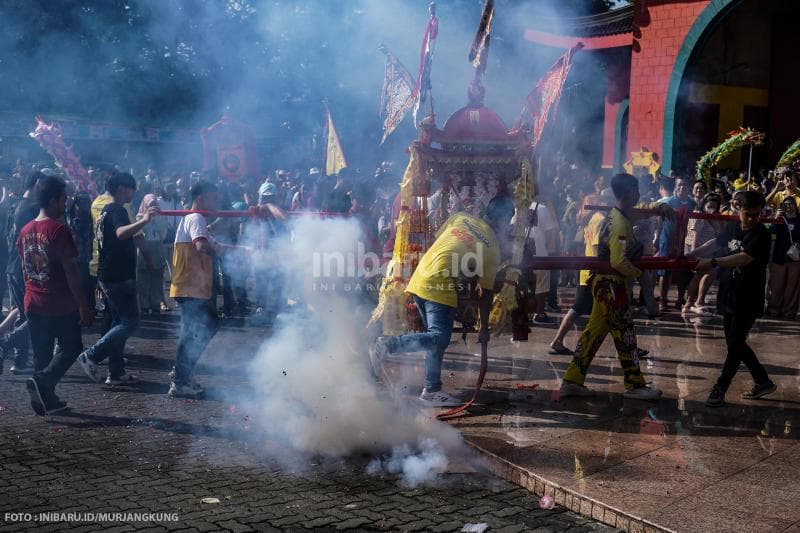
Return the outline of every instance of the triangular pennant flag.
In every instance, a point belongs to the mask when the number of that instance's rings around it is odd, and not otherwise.
[[[326,158],[326,175],[333,175],[337,174],[343,169],[347,167],[347,163],[342,149],[339,137],[334,125],[330,111],[326,105],[327,127]]]

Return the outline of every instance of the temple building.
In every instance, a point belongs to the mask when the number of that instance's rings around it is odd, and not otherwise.
[[[794,92],[800,84],[800,70],[793,56],[796,52],[796,22],[800,13],[800,3],[795,0],[635,0],[632,5],[596,16],[554,21],[542,19],[524,33],[524,39],[541,45],[566,49],[581,40],[585,46],[585,53],[603,54],[607,69],[602,164],[604,168],[620,169],[633,152],[652,152],[664,172],[692,168],[699,157],[741,125],[766,132],[766,143],[754,151],[754,168],[773,165],[785,149],[800,136],[800,102]],[[735,168],[748,164],[738,152],[726,160],[722,166]]]

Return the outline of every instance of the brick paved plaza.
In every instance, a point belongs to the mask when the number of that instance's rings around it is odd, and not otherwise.
[[[128,342],[129,369],[142,380],[137,386],[109,388],[89,382],[76,363],[59,386],[59,395],[70,403],[71,411],[60,416],[34,417],[23,385],[25,377],[5,373],[0,379],[0,476],[3,489],[0,501],[0,530],[63,531],[164,531],[275,531],[321,529],[460,531],[466,523],[487,523],[493,531],[609,531],[613,530],[559,507],[551,510],[539,509],[538,496],[485,472],[476,458],[451,458],[449,469],[432,484],[414,488],[402,486],[394,475],[370,476],[365,473],[371,457],[364,455],[335,461],[313,456],[293,467],[274,459],[282,452],[268,439],[262,445],[249,427],[247,415],[220,399],[227,388],[245,389],[244,360],[226,360],[225,346],[256,347],[266,330],[242,327],[243,323],[227,321],[199,365],[198,380],[209,388],[206,401],[171,400],[166,397],[169,370],[174,349],[177,316],[175,312],[153,319],[144,318],[140,331]],[[151,522],[95,522],[26,522],[24,514],[49,513],[152,513],[177,514],[177,521]],[[202,503],[203,498],[217,498],[220,503]],[[85,335],[85,343],[97,336]]]

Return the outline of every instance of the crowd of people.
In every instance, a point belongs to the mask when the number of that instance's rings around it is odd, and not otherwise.
[[[594,181],[594,191],[576,192],[574,184],[542,188],[526,214],[532,229],[539,227],[543,238],[528,233],[529,256],[548,255],[559,228],[553,220],[560,215],[564,228],[584,237],[584,253],[607,262],[611,268],[581,272],[574,306],[564,317],[551,346],[554,353],[572,355],[572,361],[562,378],[560,397],[593,395],[584,384],[594,356],[610,333],[624,374],[624,398],[657,401],[663,393],[645,381],[639,362],[648,352],[639,348],[633,318],[633,282],[640,282],[639,302],[653,318],[668,311],[671,284],[678,286],[675,308],[683,314],[712,315],[703,305],[715,273],[720,280],[716,303],[723,320],[727,353],[722,371],[705,404],[713,409],[725,405],[725,396],[740,365],[744,362],[754,381],[750,390],[743,394],[743,399],[757,399],[774,392],[777,387],[746,340],[750,330],[764,310],[767,297],[772,304],[778,282],[784,288],[783,298],[790,297],[783,279],[776,280],[774,264],[800,259],[790,251],[794,237],[797,208],[797,183],[792,172],[784,170],[772,186],[781,190],[765,195],[757,189],[764,185],[744,186],[729,195],[724,179],[714,183],[714,191],[708,192],[706,180],[694,181],[678,176],[662,176],[655,181],[648,175],[615,174],[607,184],[604,175]],[[499,191],[488,203],[480,218],[461,213],[451,216],[437,234],[436,240],[421,258],[405,289],[414,299],[424,331],[396,336],[379,336],[370,347],[373,365],[392,352],[425,351],[425,380],[421,400],[436,406],[455,406],[461,402],[442,388],[441,375],[442,358],[450,339],[463,285],[477,276],[480,313],[479,342],[488,342],[488,306],[498,286],[494,277],[510,242],[511,217],[524,215],[515,211],[509,195]],[[546,323],[542,317],[552,304],[546,294],[558,287],[554,276],[523,260],[522,281],[515,286],[530,296],[533,324]],[[698,258],[691,268],[656,271],[660,298],[654,298],[655,278],[634,264],[645,255]],[[573,352],[563,344],[566,332],[578,316],[590,315]],[[484,264],[480,274],[462,265],[454,272],[449,266],[452,258],[482,254]],[[732,214],[731,220],[694,216],[682,239],[677,222],[692,211]],[[795,318],[796,301],[781,316]],[[765,214],[777,217],[767,226],[761,221]],[[593,205],[610,208],[599,214]],[[566,280],[576,279],[566,273]]]
[[[125,367],[125,342],[137,329],[141,315],[159,315],[179,306],[182,320],[174,367],[170,375],[169,396],[198,397],[204,392],[193,376],[193,367],[217,329],[219,317],[248,316],[256,323],[270,325],[287,302],[286,277],[279,267],[241,259],[288,231],[281,221],[245,217],[208,219],[198,212],[187,216],[161,216],[161,210],[245,210],[268,203],[287,211],[323,211],[357,218],[370,248],[390,255],[399,183],[390,163],[381,163],[372,179],[355,182],[345,170],[337,176],[324,176],[317,167],[306,172],[277,170],[260,179],[212,179],[197,172],[162,179],[151,168],[138,179],[126,172],[89,170],[102,193],[94,199],[48,168],[16,173],[5,185],[0,203],[0,262],[5,264],[9,312],[0,326],[2,356],[11,361],[9,372],[33,375],[28,384],[35,412],[42,414],[66,407],[55,393],[55,384],[75,360],[93,381],[115,386],[136,381]],[[787,168],[748,179],[742,172],[735,181],[719,173],[710,183],[680,175],[636,177],[641,204],[709,213],[738,214],[745,194],[757,191],[765,200],[764,214],[778,219],[767,227],[770,237],[766,315],[788,319],[797,318],[800,295],[800,225],[798,220],[799,176]],[[613,206],[617,200],[609,177],[600,173],[592,179],[567,166],[555,169],[553,179],[539,176],[539,194],[530,209],[529,255],[604,256],[602,229],[608,227],[606,213],[590,206]],[[674,310],[686,316],[725,315],[724,298],[715,298],[718,307],[711,309],[709,294],[725,294],[731,283],[729,269],[716,266],[702,271],[638,271],[629,277],[639,285],[630,310],[653,319]],[[560,313],[559,287],[575,287],[574,305],[565,313],[551,345],[554,354],[574,353],[563,342],[576,317],[591,314],[597,298],[589,286],[590,272],[531,270],[526,276],[531,326],[555,324],[553,313]],[[635,216],[627,239],[641,243],[640,255],[674,256],[679,245],[689,257],[705,250],[704,245],[724,235],[725,222],[691,217],[684,242],[676,243],[676,224],[670,217]],[[580,386],[596,343],[590,336],[578,343],[574,385]],[[89,324],[102,317],[101,337],[84,350],[79,326]],[[432,322],[440,310],[424,289],[415,294],[420,311],[432,305],[422,323]],[[434,368],[426,383],[425,395],[441,402],[440,383]],[[622,350],[634,360],[645,353],[633,344]],[[613,332],[626,336],[622,323],[603,325]],[[504,215],[508,202],[493,205]],[[107,374],[102,377],[99,365],[106,360]]]
[[[638,178],[642,202],[664,203],[675,209],[735,215],[740,207],[740,197],[747,190],[760,192],[765,198],[764,216],[779,219],[769,226],[772,242],[770,256],[766,314],[770,317],[791,320],[797,319],[800,300],[800,263],[796,258],[800,227],[798,219],[798,203],[800,199],[800,175],[789,169],[780,169],[776,172],[762,172],[748,180],[746,172],[740,172],[735,180],[719,172],[708,184],[688,173],[665,176],[644,175]],[[540,202],[553,211],[553,217],[546,212],[542,231],[551,237],[537,242],[536,250],[546,247],[544,255],[597,255],[591,248],[596,245],[599,224],[604,216],[584,207],[609,205],[613,197],[606,176],[601,174],[594,178],[567,171],[555,178],[553,187],[544,187]],[[635,311],[646,318],[655,319],[673,310],[685,316],[710,316],[723,314],[720,306],[708,306],[710,288],[716,284],[724,291],[727,281],[721,271],[713,270],[700,276],[688,271],[663,271],[645,272],[637,280],[639,287],[635,301]],[[684,243],[675,243],[675,224],[655,217],[639,217],[634,223],[634,235],[644,245],[643,255],[674,256],[681,252],[690,256],[696,248],[721,233],[725,222],[690,218]],[[548,299],[542,304],[539,298],[532,319],[533,324],[553,322],[545,313],[561,311],[555,301],[558,286],[578,286],[576,301],[580,301],[580,286],[585,285],[586,274],[579,276],[571,272],[551,273]],[[555,348],[562,348],[559,338],[554,341]],[[545,290],[538,281],[536,291]],[[684,245],[683,251],[672,247]],[[670,289],[678,289],[672,297]]]
[[[125,342],[139,327],[140,316],[170,313],[176,305],[181,313],[181,328],[168,395],[197,398],[205,391],[194,379],[194,366],[218,327],[219,317],[246,317],[253,323],[269,327],[286,302],[286,274],[269,261],[249,261],[245,256],[287,233],[286,222],[271,217],[208,218],[197,212],[184,216],[161,216],[162,210],[246,210],[266,203],[286,211],[323,211],[357,217],[376,250],[379,246],[378,219],[387,219],[391,186],[397,187],[387,162],[376,170],[376,178],[387,187],[354,187],[345,172],[329,178],[313,167],[306,173],[277,170],[260,180],[211,179],[196,172],[162,179],[151,168],[136,180],[129,172],[88,170],[100,194],[94,198],[53,169],[33,167],[26,175],[19,167],[4,183],[0,207],[0,262],[6,270],[6,284],[2,284],[3,297],[8,288],[8,314],[0,327],[0,373],[3,360],[11,360],[10,373],[33,376],[26,382],[36,414],[54,413],[67,407],[54,391],[58,380],[76,360],[89,378],[112,386],[135,383],[136,379],[125,367]],[[91,324],[101,318],[101,338],[84,350],[80,328]],[[100,364],[106,364],[106,373],[101,376]]]

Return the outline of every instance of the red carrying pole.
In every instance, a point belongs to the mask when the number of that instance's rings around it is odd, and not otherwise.
[[[713,220],[722,221],[740,221],[737,215],[729,215],[717,213],[709,213],[692,211],[688,213],[688,218],[693,219]],[[653,209],[633,208],[631,211],[635,214],[654,216],[658,216],[659,212]],[[784,224],[783,220],[778,218],[762,217],[758,221],[767,224]],[[595,211],[610,211],[612,208],[608,206],[586,205],[583,209]]]
[[[163,210],[159,213],[164,216],[185,216],[195,213],[214,218],[243,218],[247,217],[264,218],[277,218],[274,211],[263,209],[259,209],[259,207],[252,207],[246,211],[223,210],[219,211],[189,210]],[[310,216],[324,218],[344,218],[352,216],[348,213],[321,212],[299,211],[280,211],[281,214],[292,216]]]
[[[595,257],[572,257],[560,256],[540,257],[531,257],[531,268],[537,270],[559,270],[563,269],[576,270],[592,270],[599,273],[613,273],[610,263]],[[698,259],[661,257],[655,256],[646,256],[638,261],[634,261],[633,265],[642,270],[684,270],[696,268]]]

